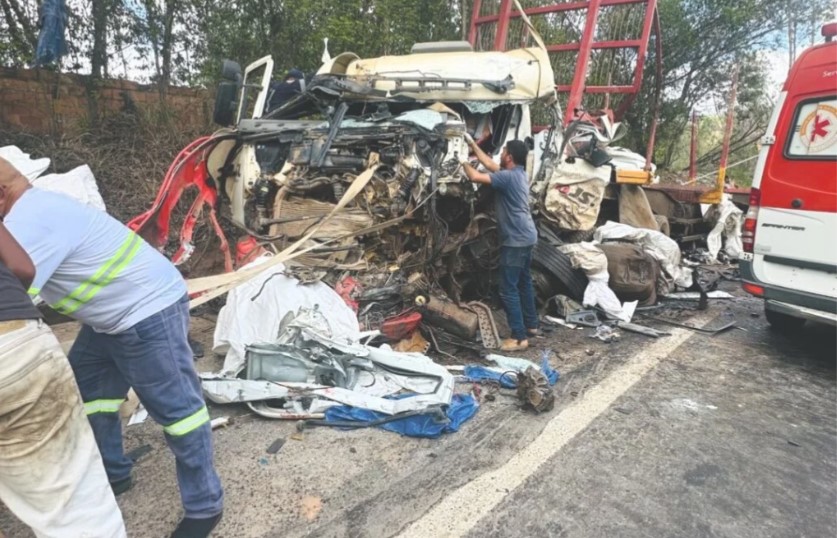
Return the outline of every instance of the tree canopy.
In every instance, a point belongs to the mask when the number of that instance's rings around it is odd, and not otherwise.
[[[230,58],[246,64],[270,53],[274,59],[276,73],[295,67],[310,73],[319,67],[326,37],[331,54],[349,50],[363,56],[406,53],[415,42],[464,38],[468,27],[472,3],[468,0],[213,0],[66,0],[69,14],[67,28],[68,53],[58,67],[63,71],[92,74],[92,80],[118,76],[159,84],[162,99],[169,83],[210,87],[217,81],[222,58]],[[691,112],[695,109],[709,116],[724,114],[733,66],[739,65],[740,77],[733,148],[750,152],[766,124],[775,88],[769,87],[768,51],[801,49],[816,40],[821,22],[834,16],[830,0],[659,0],[663,52],[662,99],[655,160],[664,167],[682,166],[683,141]],[[38,0],[0,0],[0,66],[25,66],[32,62],[38,34]],[[626,144],[643,152],[653,105],[654,57],[646,63],[643,90],[625,117],[630,130]],[[535,27],[552,44],[577,39],[573,27],[555,16],[536,19]],[[620,80],[630,75],[634,58],[622,59],[592,73],[591,77]],[[600,35],[619,22],[603,12],[599,20]],[[717,158],[716,148],[704,147],[703,157],[707,162]],[[483,0],[483,12],[496,8],[497,0]],[[571,65],[556,65],[556,74],[573,70]],[[527,0],[526,7],[549,2]]]

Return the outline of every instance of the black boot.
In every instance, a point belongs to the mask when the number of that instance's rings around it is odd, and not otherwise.
[[[127,476],[129,477],[116,481],[110,482],[110,485],[113,491],[114,496],[118,496],[123,493],[130,489],[133,485],[132,475]]]
[[[207,518],[190,518],[184,517],[180,522],[172,534],[170,538],[206,538],[217,525],[222,517],[222,512],[217,515]]]

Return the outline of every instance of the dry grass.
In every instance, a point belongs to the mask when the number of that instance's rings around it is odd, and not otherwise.
[[[52,160],[49,172],[62,173],[82,164],[88,164],[92,169],[109,212],[115,217],[124,222],[146,210],[152,203],[168,166],[179,151],[187,144],[202,133],[181,131],[164,120],[129,114],[118,114],[106,118],[101,127],[74,137],[55,137],[29,134],[21,131],[0,130],[0,145],[16,145],[36,158],[48,157]]]
[[[109,213],[122,222],[126,222],[149,209],[156,196],[167,169],[178,152],[194,139],[209,132],[209,127],[205,130],[183,130],[162,114],[113,114],[105,119],[100,127],[73,137],[56,137],[30,134],[26,132],[0,129],[0,146],[15,145],[35,158],[47,157],[51,159],[49,172],[62,173],[86,163],[92,169]],[[217,240],[209,227],[199,223],[195,230],[196,258],[191,267],[183,267],[183,271],[193,276],[218,272],[218,264],[213,252],[217,247]],[[185,214],[194,196],[186,192],[172,218],[169,255],[176,246],[176,237]]]

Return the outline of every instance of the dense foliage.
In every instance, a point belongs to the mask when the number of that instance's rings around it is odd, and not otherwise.
[[[244,64],[271,53],[278,73],[294,67],[310,72],[318,68],[326,37],[331,54],[349,50],[363,56],[405,53],[414,42],[464,38],[470,20],[470,0],[198,0],[67,0],[69,15],[67,30],[68,52],[59,69],[92,74],[92,81],[106,77],[126,77],[158,83],[162,100],[168,83],[213,86],[218,77],[221,59],[232,58]],[[682,168],[688,120],[693,109],[713,118],[724,113],[733,65],[740,66],[739,96],[733,147],[741,155],[755,152],[755,142],[765,126],[775,91],[768,79],[770,51],[803,48],[817,39],[820,23],[834,16],[830,0],[659,0],[663,49],[663,96],[655,161],[663,167]],[[32,62],[38,29],[37,0],[0,0],[0,65],[23,66]],[[643,91],[626,116],[630,130],[626,144],[640,151],[644,150],[653,103],[654,57],[647,62]],[[540,16],[534,24],[548,42],[557,43],[576,40],[580,22]],[[717,162],[718,121],[703,122],[701,135],[714,142],[701,148],[704,163]],[[591,76],[619,81],[631,75],[631,59],[591,71]],[[626,22],[605,11],[599,21],[599,35],[607,34]],[[482,13],[496,11],[499,0],[482,0]],[[556,65],[556,76],[573,72],[571,65]],[[548,2],[527,0],[525,6],[541,5]]]

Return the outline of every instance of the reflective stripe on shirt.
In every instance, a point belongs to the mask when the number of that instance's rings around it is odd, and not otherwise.
[[[69,315],[88,302],[119,274],[130,262],[139,251],[142,241],[135,233],[129,232],[128,236],[114,255],[104,264],[100,267],[94,275],[86,280],[68,295],[56,303],[51,305],[53,309],[65,315]]]

